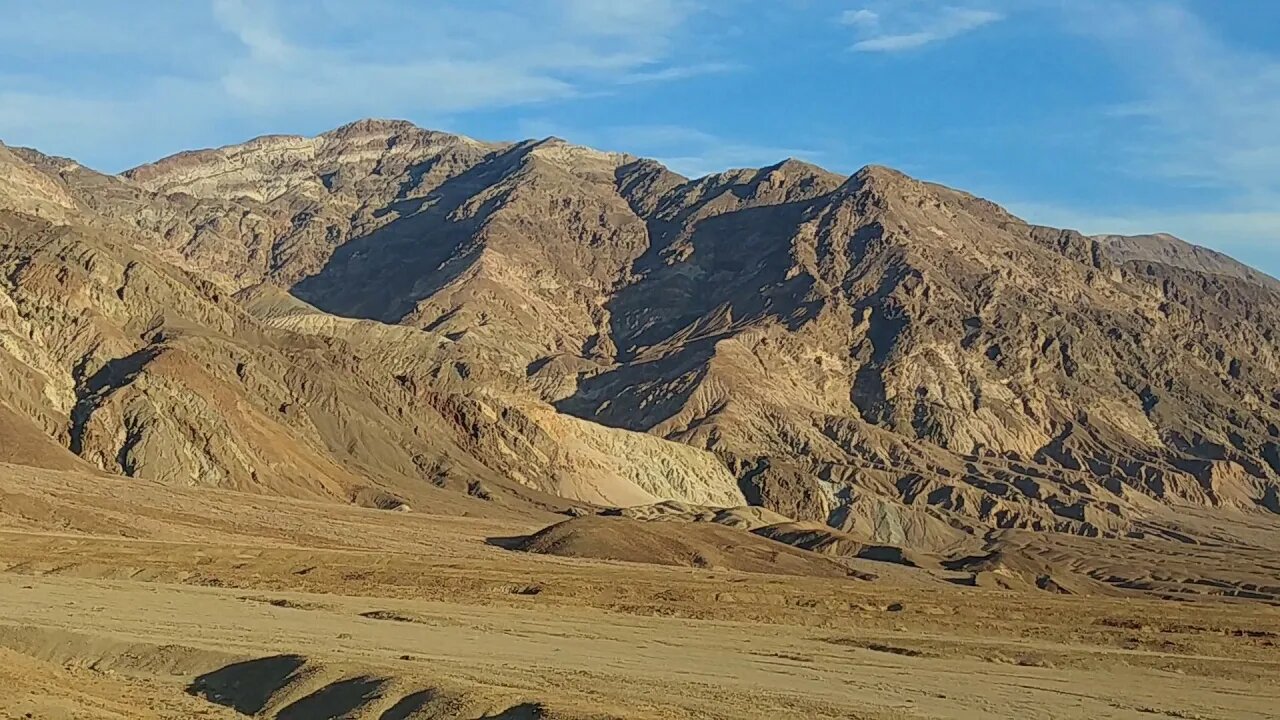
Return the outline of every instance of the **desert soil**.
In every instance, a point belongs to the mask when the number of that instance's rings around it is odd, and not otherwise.
[[[868,561],[858,567],[868,579],[800,577],[547,556],[507,550],[502,539],[530,534],[546,523],[519,517],[458,517],[392,512],[9,467],[0,487],[0,718],[369,718],[935,718],[1268,718],[1280,710],[1280,610],[1265,603],[1208,598],[1185,601],[1007,592],[955,586],[907,568]],[[133,522],[116,519],[117,508],[131,508]]]

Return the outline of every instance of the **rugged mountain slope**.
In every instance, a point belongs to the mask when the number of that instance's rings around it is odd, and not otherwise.
[[[430,505],[441,487],[524,508],[565,506],[555,495],[590,502],[629,504],[670,497],[737,505],[743,501],[732,476],[708,453],[638,433],[610,429],[558,414],[545,404],[441,381],[427,391],[423,378],[457,377],[448,338],[416,330],[328,316],[267,287],[235,297],[229,288],[169,265],[144,246],[164,241],[129,221],[120,198],[146,199],[145,192],[75,166],[29,153],[5,155],[7,177],[46,177],[48,192],[9,195],[0,217],[0,361],[6,371],[0,411],[4,461],[58,468],[89,468],[178,484],[195,484],[392,507]],[[144,206],[177,217],[174,206],[158,200]],[[66,214],[44,213],[52,196]],[[83,197],[109,210],[100,214]]]
[[[245,286],[268,279],[321,309],[341,315],[408,324],[438,332],[471,348],[478,372],[508,371],[523,375],[526,364],[552,354],[610,356],[612,349],[598,331],[606,322],[605,301],[647,244],[646,227],[616,190],[616,174],[633,159],[571,146],[557,140],[490,146],[392,121],[362,121],[316,138],[265,138],[239,147],[177,156],[127,173],[131,180],[176,201],[194,203],[202,213],[220,213],[227,202],[245,207],[239,226],[221,220],[217,232],[180,242],[182,254],[195,266],[226,265],[234,281]]]
[[[870,167],[834,190],[805,202],[729,212],[686,222],[667,257],[617,297],[615,343],[632,350],[621,365],[586,378],[562,407],[612,424],[640,428],[741,458],[745,450],[758,457],[744,472],[746,484],[784,511],[847,523],[843,509],[863,491],[955,512],[997,526],[1052,528],[1086,533],[1127,531],[1149,499],[1275,511],[1279,369],[1276,332],[1280,297],[1269,285],[1149,262],[1120,263],[1101,242],[1070,232],[1029,226],[981,200]],[[688,298],[665,306],[645,305],[647,297]]]
[[[881,542],[934,548],[995,526],[1093,535],[1184,534],[1177,507],[1209,507],[1225,513],[1280,513],[1280,288],[1266,275],[1169,237],[1099,238],[1029,225],[987,201],[872,166],[848,178],[796,161],[688,180],[651,161],[575,147],[557,140],[492,145],[390,121],[361,121],[315,138],[270,137],[227,148],[187,153],[111,178],[32,153],[10,154],[26,164],[6,191],[21,198],[7,207],[58,222],[79,222],[214,279],[262,332],[343,349],[348,367],[365,379],[393,377],[382,411],[430,409],[460,452],[456,474],[499,478],[610,505],[669,497],[710,504],[746,499],[798,518],[818,519]],[[30,421],[49,431],[56,414]]]
[[[372,388],[340,365],[341,355],[321,346],[308,347],[268,336],[220,289],[152,263],[145,256],[87,236],[75,228],[47,226],[10,215],[4,218],[2,260],[12,323],[5,333],[30,371],[28,382],[17,383],[39,391],[46,403],[21,402],[18,408],[79,456],[108,471],[177,483],[264,490],[288,495],[350,499],[366,486],[365,475],[329,454],[341,452],[354,461],[396,463],[386,455],[393,446],[413,446],[385,416],[387,409],[405,404],[390,387]],[[337,446],[344,440],[366,440],[386,445],[373,454]],[[436,455],[454,455],[446,447]]]

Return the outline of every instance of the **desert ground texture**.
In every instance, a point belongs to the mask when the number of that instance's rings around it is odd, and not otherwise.
[[[851,561],[858,574],[833,578],[643,564],[518,552],[503,546],[546,525],[541,519],[451,507],[452,515],[396,512],[157,485],[115,478],[8,466],[3,474],[0,525],[0,717],[9,718],[632,718],[1269,718],[1280,710],[1280,610],[1267,603],[1206,595],[1175,602],[1135,591],[1106,597],[959,586],[925,570],[869,560]]]

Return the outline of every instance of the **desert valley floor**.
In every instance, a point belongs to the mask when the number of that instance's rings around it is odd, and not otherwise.
[[[852,560],[853,577],[831,578],[640,564],[512,551],[509,540],[539,530],[547,520],[468,505],[466,497],[437,514],[369,509],[157,485],[143,481],[5,466],[0,479],[0,716],[4,718],[432,718],[1064,718],[1268,718],[1280,710],[1280,610],[1269,602],[1196,594],[1172,601],[1135,590],[1105,596],[959,586],[934,573],[885,562]]]

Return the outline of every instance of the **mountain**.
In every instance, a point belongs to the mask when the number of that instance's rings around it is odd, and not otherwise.
[[[165,261],[182,261],[152,229],[159,222],[182,228],[189,205],[166,202],[122,180],[102,176],[74,164],[26,152],[4,151],[5,177],[29,178],[42,193],[10,194],[0,217],[0,361],[6,369],[0,402],[1,460],[54,468],[89,466],[132,477],[388,507],[431,507],[445,488],[538,513],[575,501],[630,505],[673,495],[730,505],[742,503],[734,479],[711,454],[642,434],[605,428],[562,415],[535,399],[507,398],[497,389],[450,389],[459,367],[447,338],[413,329],[328,316],[268,286],[235,294],[232,287],[202,272]]]
[[[751,502],[801,520],[818,520],[878,542],[935,550],[1003,528],[1111,537],[1232,538],[1232,519],[1280,515],[1280,283],[1228,258],[1166,236],[1096,237],[1028,224],[986,200],[872,165],[847,178],[796,160],[688,180],[649,160],[577,147],[559,139],[487,144],[394,121],[365,120],[313,138],[273,136],[230,147],[185,153],[111,177],[31,151],[0,148],[4,284],[0,296],[0,358],[14,379],[0,418],[31,450],[4,461],[87,464],[125,475],[390,506],[427,504],[441,487],[540,513],[579,504],[626,505],[665,499],[724,506]]]
[[[1138,262],[1148,261],[1211,274],[1232,276],[1274,289],[1280,289],[1280,281],[1221,253],[1205,248],[1187,243],[1167,234],[1156,234],[1131,237],[1111,235],[1099,236],[1095,239],[1107,245],[1109,253],[1120,260]]]

